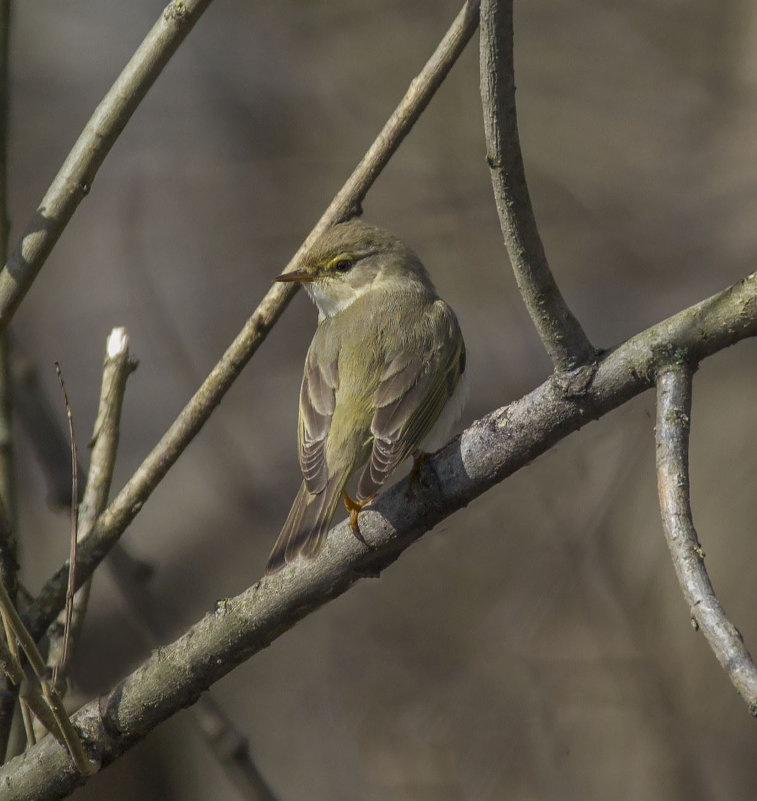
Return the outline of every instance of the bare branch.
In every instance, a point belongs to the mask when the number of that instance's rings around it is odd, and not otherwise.
[[[276,797],[257,767],[251,756],[248,739],[244,736],[216,701],[212,695],[204,693],[192,708],[193,720],[207,743],[210,745],[217,760],[225,770],[241,794],[252,801],[277,801]]]
[[[91,451],[88,477],[79,512],[78,524],[78,539],[86,537],[93,527],[99,515],[106,506],[111,484],[120,434],[120,419],[127,378],[136,367],[136,362],[130,359],[128,347],[129,340],[125,328],[115,328],[107,339],[98,410],[91,442]],[[90,579],[80,588],[73,600],[70,625],[71,637],[76,640],[83,624],[89,594]],[[67,665],[65,641],[65,637],[51,637],[47,663],[59,669],[53,675],[56,687],[58,675],[65,677]],[[72,470],[77,471],[75,452],[72,456]],[[58,618],[65,632],[66,624]]]
[[[14,392],[11,367],[11,344],[7,335],[3,333],[0,336],[0,496],[3,500],[4,512],[7,517],[8,526],[3,528],[0,540],[0,578],[5,584],[11,594],[15,598],[18,565],[17,560],[17,544],[15,535],[16,521],[16,502],[12,424],[12,416],[14,401]]]
[[[56,688],[47,681],[44,662],[33,640],[24,626],[3,585],[0,582],[0,609],[5,627],[13,632],[40,683],[43,697],[55,721],[57,728],[51,728],[53,732],[59,731],[76,771],[82,775],[91,775],[99,770],[99,763],[91,761],[88,758],[79,735],[68,716]],[[32,708],[34,698],[31,694],[25,698]]]
[[[57,361],[55,365],[65,404],[69,432],[72,476],[71,481],[72,488],[71,493],[70,516],[71,523],[68,574],[66,590],[63,634],[60,661],[55,663],[52,676],[53,685],[57,686],[59,673],[67,668],[75,588],[78,521],[78,469],[77,446],[73,420],[73,416],[60,365]]]
[[[292,284],[275,283],[207,378],[139,468],[100,517],[90,535],[83,539],[78,555],[79,579],[85,581],[133,519],[152,492],[204,424],[285,309],[295,290]],[[354,211],[431,98],[472,35],[478,23],[478,2],[466,2],[441,42],[419,75],[411,83],[405,95],[366,154],[288,265],[286,271],[295,269],[311,244],[326,227],[350,215]],[[24,617],[36,636],[40,636],[61,608],[65,591],[66,569],[64,565],[46,584]]]
[[[513,0],[483,0],[481,8],[480,78],[488,163],[490,167],[495,200],[506,246],[520,292],[540,337],[556,369],[566,371],[591,362],[597,353],[562,296],[550,270],[535,218],[528,190],[519,139],[516,114],[513,45]]]
[[[89,120],[26,228],[0,275],[0,331],[5,330],[10,320],[81,201],[89,192],[97,172],[111,148],[143,98],[168,61],[212,0],[175,0],[167,6]]]
[[[558,373],[523,398],[479,420],[420,468],[420,482],[411,493],[405,480],[386,491],[361,515],[361,532],[369,547],[355,539],[346,521],[333,529],[319,558],[311,562],[299,561],[265,578],[234,598],[225,600],[175,642],[160,649],[102,699],[87,704],[74,716],[90,750],[107,765],[163,720],[198,699],[203,690],[270,643],[306,615],[345,591],[361,577],[377,574],[435,524],[535,458],[563,438],[654,385],[657,367],[676,352],[692,363],[757,332],[757,272],[716,295],[644,331],[607,354],[577,382],[567,388]],[[14,799],[34,798],[40,801],[62,797],[81,781],[61,748],[48,738],[0,769],[0,783]]]
[[[0,641],[0,668],[16,688],[24,687],[21,696],[45,727],[49,731],[64,745],[65,741],[55,718],[44,698],[38,684],[27,680],[17,655],[13,653],[7,642]],[[27,733],[28,742],[33,745],[34,741],[33,729]]]
[[[381,172],[422,113],[460,55],[478,26],[480,0],[467,0],[437,47],[417,77],[412,80],[404,96],[351,175],[333,199],[313,229],[284,270],[288,272],[297,268],[312,245],[328,227],[358,214],[362,201]],[[257,309],[261,311],[267,302],[276,308],[276,320],[298,289],[298,284],[275,283]]]
[[[15,472],[12,429],[12,384],[10,368],[10,344],[6,332],[0,335],[0,493],[9,524],[0,528],[0,578],[15,603],[16,598],[18,565],[17,561]],[[0,261],[4,264],[7,257],[9,223],[8,212],[8,138],[9,116],[9,66],[11,7],[10,0],[0,0]],[[0,677],[0,762],[4,761],[7,750],[15,703],[15,692],[4,677]]]
[[[231,780],[243,795],[251,801],[276,801],[275,796],[255,763],[251,753],[248,740],[210,694],[205,692],[191,708],[191,720]],[[168,608],[165,600],[156,598],[149,585],[151,571],[141,562],[135,558],[120,543],[116,543],[106,563],[111,570],[112,576],[131,612],[131,623],[141,635],[148,648],[153,649],[166,641],[169,628],[163,621],[169,618],[176,619],[172,609]]]
[[[67,506],[70,501],[70,450],[62,430],[57,421],[57,415],[40,383],[37,369],[24,352],[20,343],[13,338],[12,378],[16,400],[15,409],[17,418],[30,440],[47,482],[49,503],[57,507]],[[77,469],[82,480],[86,482],[86,469],[80,464]]]
[[[107,501],[118,446],[120,417],[127,378],[137,364],[129,358],[128,339],[124,328],[115,328],[107,340],[98,412],[91,441],[90,472],[80,507],[79,536],[86,536]],[[198,730],[241,792],[253,801],[275,801],[275,797],[252,759],[247,740],[210,695],[205,694],[192,709],[192,719]],[[148,647],[153,648],[165,641],[167,626],[162,625],[161,618],[166,610],[166,603],[155,598],[147,582],[150,572],[118,543],[114,546],[107,564],[133,614],[132,624],[141,632]],[[31,683],[28,690],[34,694],[31,699],[35,713],[48,730],[57,725],[37,686]],[[91,585],[91,578],[78,592],[75,599],[72,633],[74,641],[85,610],[80,607],[81,594]],[[56,664],[60,657],[61,637],[51,638],[47,664]],[[49,405],[42,403],[41,408],[46,409],[44,429],[57,429],[57,424],[49,413]],[[66,453],[57,452],[57,461],[67,460]],[[51,439],[57,443],[63,437],[55,436]],[[0,650],[0,668],[4,664]],[[57,620],[62,629],[61,616]],[[36,392],[43,392],[37,385]],[[12,678],[18,679],[18,672]]]
[[[9,81],[10,31],[11,15],[10,0],[0,0],[0,260],[4,264],[7,258],[9,225],[8,204],[8,171]],[[0,338],[0,487],[7,515],[13,530],[16,521],[13,454],[11,418],[12,395],[10,369],[10,348],[7,335],[3,334]],[[0,570],[12,595],[15,591],[12,585],[16,582],[13,576],[9,584],[7,573],[15,573],[15,542],[10,549],[0,545]],[[10,560],[6,567],[6,558]]]
[[[744,644],[740,633],[726,615],[713,589],[704,564],[704,555],[693,524],[690,501],[689,462],[688,458],[691,404],[692,370],[688,365],[678,363],[661,368],[657,381],[657,395],[656,452],[659,500],[665,533],[680,587],[690,610],[692,624],[703,632],[717,659],[748,706],[751,714],[757,717],[757,667]]]
[[[10,76],[10,42],[11,4],[10,0],[0,0],[0,254],[4,261],[7,255],[9,225],[8,204],[8,139],[10,100],[9,96]]]

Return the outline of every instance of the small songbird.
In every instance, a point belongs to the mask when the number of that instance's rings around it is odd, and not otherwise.
[[[430,277],[415,253],[394,235],[355,219],[330,227],[312,248],[301,269],[278,276],[275,281],[301,282],[319,310],[318,326],[307,354],[300,394],[298,434],[299,460],[304,480],[268,560],[267,573],[275,572],[301,554],[310,560],[320,552],[340,498],[344,498],[353,530],[357,532],[357,513],[372,500],[396,467],[410,456],[420,459],[424,453],[441,446],[462,409],[461,377],[465,368],[465,344],[454,312],[437,294]],[[345,490],[348,479],[361,468],[354,501]]]

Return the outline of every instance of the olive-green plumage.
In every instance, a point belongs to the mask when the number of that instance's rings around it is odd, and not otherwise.
[[[356,497],[360,503],[374,496],[398,465],[420,449],[458,385],[465,366],[465,346],[456,318],[449,306],[439,298],[429,277],[416,255],[394,235],[356,220],[332,226],[317,242],[302,269],[276,279],[302,282],[319,309],[319,323],[307,355],[301,389],[298,434],[299,458],[304,480],[269,558],[267,572],[275,572],[300,554],[313,559],[321,549],[342,493],[350,476],[361,468]]]

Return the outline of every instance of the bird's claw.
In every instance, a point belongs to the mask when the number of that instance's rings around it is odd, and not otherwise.
[[[358,522],[358,516],[362,509],[374,499],[375,495],[361,501],[354,500],[347,494],[346,490],[343,490],[343,500],[345,507],[349,514],[349,524],[353,533],[361,542],[365,543],[360,533]]]

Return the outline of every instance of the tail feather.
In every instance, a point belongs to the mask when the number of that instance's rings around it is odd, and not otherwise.
[[[297,494],[281,531],[271,552],[266,568],[267,575],[276,572],[295,559],[300,552],[307,559],[315,558],[322,547],[338,504],[342,488],[339,483],[332,480],[328,482],[323,491],[317,494],[308,493],[304,481]]]

